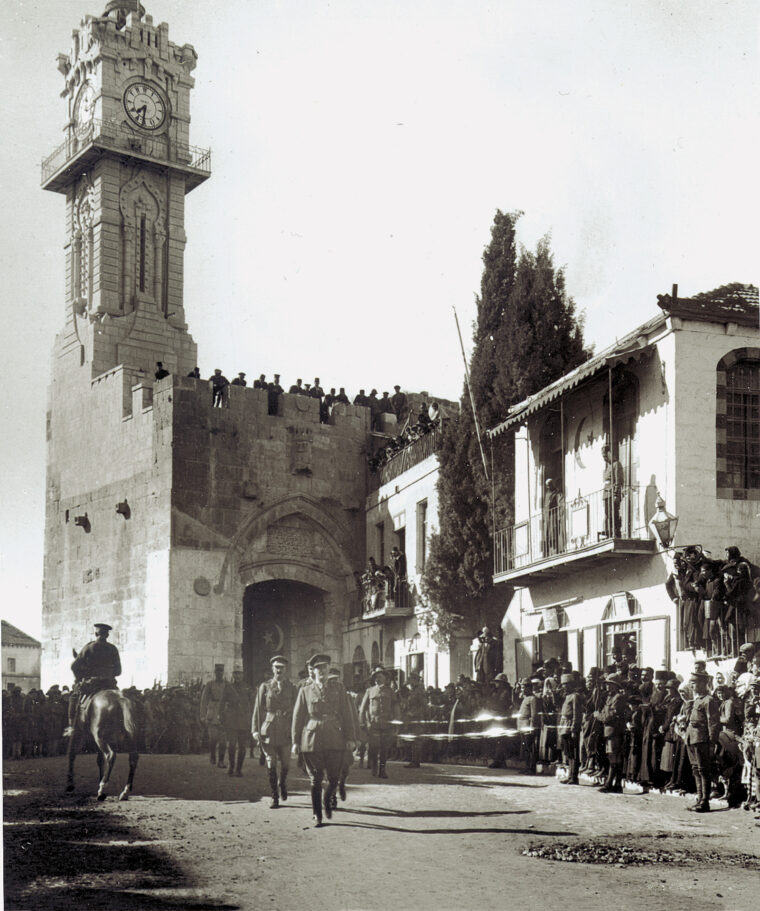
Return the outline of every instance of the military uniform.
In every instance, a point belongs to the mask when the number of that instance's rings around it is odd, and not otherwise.
[[[338,787],[346,741],[355,739],[353,719],[346,692],[341,683],[334,679],[328,679],[321,685],[315,678],[298,691],[294,709],[291,733],[294,746],[301,751],[311,784],[312,807],[317,825],[322,823],[322,781],[326,775],[328,783],[324,796],[325,811],[329,819],[332,812],[333,799]],[[329,656],[314,656],[310,661],[312,668],[322,663],[329,664]],[[323,657],[328,658],[324,663],[316,660]]]
[[[234,771],[238,776],[242,776],[242,767],[251,732],[252,716],[254,707],[252,690],[239,678],[239,672],[235,672],[233,683],[227,686],[224,692],[221,713],[222,724],[226,735],[229,766],[228,775],[232,776]]]
[[[64,734],[71,733],[82,698],[106,689],[117,689],[116,677],[120,676],[122,672],[119,652],[116,646],[106,640],[108,633],[112,628],[109,624],[94,624],[96,630],[104,631],[102,635],[86,644],[76,657],[71,666],[76,682],[72,688],[69,706],[69,728]]]
[[[568,768],[567,784],[578,784],[580,741],[580,736],[584,718],[584,698],[579,692],[570,692],[565,697],[558,717],[558,737],[563,756]],[[574,686],[575,680],[572,675],[563,675],[562,683],[567,686]]]
[[[695,695],[689,711],[685,739],[689,758],[697,787],[697,802],[692,809],[698,812],[709,812],[709,800],[711,787],[712,759],[714,748],[718,744],[721,727],[718,701],[711,694]]]
[[[544,718],[544,709],[542,697],[532,691],[532,687],[526,679],[522,684],[526,690],[526,694],[523,698],[519,709],[517,727],[521,735],[523,748],[526,754],[526,772],[531,775],[536,773],[539,740]],[[538,680],[536,685],[541,687],[542,681]]]
[[[278,788],[283,800],[287,800],[287,781],[292,743],[291,734],[293,711],[298,691],[295,685],[288,679],[277,681],[274,677],[260,685],[257,692],[252,721],[252,731],[258,741],[267,765],[273,802],[276,806],[278,799]],[[279,784],[278,779],[277,764],[278,758],[280,763]]]
[[[609,765],[606,781],[600,790],[604,792],[622,793],[623,761],[626,726],[630,716],[630,710],[627,698],[623,690],[623,680],[618,674],[612,674],[607,677],[608,697],[602,709],[595,716],[602,722],[605,741],[605,749]]]
[[[398,710],[398,702],[396,694],[387,683],[371,685],[365,693],[359,712],[360,722],[367,727],[368,735],[368,758],[372,775],[386,779],[386,764],[388,752],[393,743],[394,731],[391,723]],[[382,672],[376,670],[372,677],[373,681],[376,675]]]
[[[205,684],[201,694],[199,714],[201,723],[205,724],[207,729],[211,763],[224,768],[225,744],[223,736],[221,713],[221,707],[228,684],[223,680],[214,679]],[[218,760],[217,757],[217,743],[218,745]],[[219,666],[223,669],[223,664]]]

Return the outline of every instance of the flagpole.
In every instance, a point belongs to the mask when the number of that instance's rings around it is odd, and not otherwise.
[[[489,475],[486,458],[482,443],[477,412],[470,382],[469,373],[466,356],[463,343],[461,331],[456,308],[452,306],[454,312],[455,320],[461,348],[464,365],[466,383],[468,391],[475,424],[478,443],[484,469],[485,476],[487,481],[489,480]]]

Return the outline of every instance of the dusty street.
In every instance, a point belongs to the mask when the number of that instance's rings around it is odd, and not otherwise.
[[[703,817],[688,813],[684,799],[658,795],[601,795],[591,787],[567,788],[548,777],[531,778],[514,772],[470,766],[439,765],[410,770],[389,763],[390,781],[380,783],[355,767],[349,781],[348,800],[323,829],[312,828],[306,779],[296,768],[291,774],[291,798],[278,810],[269,810],[265,769],[247,760],[243,778],[230,778],[202,756],[141,756],[133,797],[125,804],[114,799],[126,773],[126,757],[119,757],[106,802],[95,801],[96,761],[91,755],[78,758],[76,793],[64,796],[65,762],[62,757],[4,764],[4,830],[5,908],[59,911],[101,909],[120,911],[225,911],[235,909],[454,909],[461,911],[491,907],[543,909],[553,904],[568,909],[664,909],[757,909],[760,874],[760,833],[750,812],[719,810]],[[594,858],[596,863],[563,862],[522,854],[530,849]]]

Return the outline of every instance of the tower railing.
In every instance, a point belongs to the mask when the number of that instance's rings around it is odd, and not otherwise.
[[[172,140],[167,134],[138,134],[124,124],[114,121],[93,119],[86,129],[72,130],[67,138],[48,156],[41,162],[41,180],[43,184],[67,163],[89,147],[96,146],[127,153],[132,153],[166,162],[172,162],[210,175],[210,149],[190,145]]]

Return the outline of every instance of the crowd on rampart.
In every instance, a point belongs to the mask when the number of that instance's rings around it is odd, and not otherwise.
[[[274,374],[273,381],[268,381],[265,374],[261,374],[252,384],[252,388],[268,391],[268,414],[276,415],[279,411],[278,398],[285,393],[313,398],[319,401],[320,422],[327,423],[335,404],[367,406],[371,411],[373,429],[381,430],[381,415],[393,413],[400,424],[408,420],[410,412],[409,397],[396,384],[392,397],[386,390],[379,396],[377,389],[372,388],[368,396],[363,388],[351,399],[344,387],[332,387],[326,393],[318,376],[313,383],[305,382],[300,377],[286,390],[280,381],[280,374]],[[229,386],[248,386],[245,372],[240,372],[231,382],[218,367],[208,379],[213,407],[228,407]],[[155,379],[162,379],[171,373],[158,361]],[[195,367],[187,376],[201,380],[202,376],[199,367]],[[436,413],[438,408],[436,404],[430,408]]]
[[[384,446],[368,456],[367,461],[370,471],[375,472],[388,463],[414,442],[439,429],[441,425],[443,417],[440,407],[436,401],[429,403],[423,401],[414,421],[409,417],[399,434],[395,436]]]

